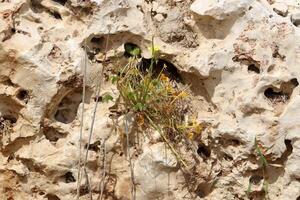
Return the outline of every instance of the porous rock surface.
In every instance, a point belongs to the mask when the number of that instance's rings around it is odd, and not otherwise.
[[[137,200],[200,199],[226,200],[237,199],[283,199],[295,200],[300,198],[300,82],[300,35],[299,20],[300,6],[297,0],[160,0],[1,0],[0,5],[0,199],[7,200],[43,199],[54,200],[73,200],[76,196],[78,160],[78,143],[80,128],[81,110],[84,105],[83,147],[86,147],[96,96],[96,84],[103,66],[103,55],[106,51],[109,58],[124,53],[123,43],[134,43],[141,48],[145,57],[149,57],[149,47],[153,35],[165,60],[176,66],[186,83],[190,85],[194,96],[198,99],[197,104],[198,121],[208,125],[202,134],[201,141],[193,141],[198,153],[197,174],[192,174],[198,181],[192,183],[178,167],[177,160],[161,142],[144,142],[132,163]],[[105,168],[105,185],[103,199],[131,200],[132,177],[127,158],[122,150],[118,135],[111,130],[113,126],[109,116],[111,103],[99,102],[96,112],[95,124],[88,157],[87,167],[93,198],[97,199],[101,190],[99,186]],[[268,162],[268,195],[263,195],[261,164],[255,148],[255,138]],[[83,106],[81,99],[83,80],[83,67],[87,65],[86,98]],[[79,199],[91,199],[86,188],[87,180],[83,177]],[[118,94],[116,87],[103,81],[101,92],[114,91],[115,98]],[[249,184],[252,180],[253,187],[249,191]],[[103,165],[104,152],[106,160]]]

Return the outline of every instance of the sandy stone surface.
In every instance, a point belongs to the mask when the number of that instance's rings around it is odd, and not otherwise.
[[[166,146],[158,139],[153,142],[145,139],[139,149],[129,148],[132,154],[131,167],[118,135],[114,130],[114,125],[109,116],[114,102],[99,102],[95,114],[94,128],[86,166],[93,199],[100,199],[102,178],[105,183],[103,199],[112,200],[132,200],[132,172],[134,177],[137,200],[171,200],[196,199],[219,200],[257,199],[300,200],[300,2],[296,0],[109,0],[1,0],[0,5],[0,200],[75,200],[76,196],[78,165],[78,144],[82,112],[84,106],[82,147],[86,148],[97,96],[96,87],[103,67],[107,63],[103,54],[107,53],[106,60],[114,60],[115,55],[124,55],[124,43],[132,43],[141,47],[145,59],[150,57],[149,47],[153,36],[161,51],[161,57],[176,67],[185,84],[190,85],[197,109],[198,121],[207,125],[199,140],[192,142],[198,162],[192,163],[193,174],[188,175],[178,167],[178,161]],[[111,92],[116,100],[119,92],[111,83],[103,81],[100,93]],[[87,180],[84,175],[80,189],[80,200],[90,199]],[[257,153],[256,143],[268,162],[267,170],[263,170],[262,163]],[[86,88],[86,98],[82,104],[83,72],[87,65]],[[121,123],[118,128],[122,130],[125,126]]]

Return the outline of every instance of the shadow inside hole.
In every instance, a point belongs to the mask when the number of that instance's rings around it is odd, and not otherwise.
[[[55,128],[51,127],[45,127],[43,130],[43,134],[45,135],[46,139],[50,141],[51,142],[57,142],[59,139],[64,138],[68,135],[66,133],[62,133],[56,130]]]
[[[300,200],[300,196],[298,196],[296,200]]]
[[[60,4],[64,6],[66,4],[67,0],[52,0],[55,2]]]
[[[82,100],[82,89],[77,89],[74,91],[72,91],[63,98],[59,104],[54,115],[55,120],[66,124],[70,123],[74,121],[77,115],[78,107]],[[85,103],[90,103],[91,96],[91,92],[88,90],[86,90],[86,96]]]
[[[287,140],[288,139],[284,140],[284,141],[286,148],[285,152],[282,154],[282,159],[283,157],[284,161],[286,161],[290,155],[291,155],[293,151],[293,147],[291,143],[291,140]]]
[[[207,146],[202,143],[201,143],[198,145],[197,154],[203,158],[204,159],[208,159],[206,158],[210,157],[211,153],[211,151],[208,146]]]
[[[293,87],[297,87],[299,84],[298,80],[295,78],[294,78],[290,80],[291,84],[295,86]]]
[[[17,121],[17,118],[11,115],[7,115],[1,116],[0,114],[0,134],[3,133],[7,133],[11,132],[13,128]]]
[[[273,88],[270,88],[266,89],[264,93],[265,97],[266,97],[274,103],[278,103],[282,102],[285,103],[288,99],[289,101],[290,96],[288,94],[284,93],[281,91],[274,91],[277,90]]]
[[[101,142],[99,141],[97,141],[89,145],[89,149],[88,150],[96,152],[100,151],[100,146]],[[85,149],[87,149],[88,145],[87,143],[85,146]]]
[[[20,92],[19,90],[16,97],[20,100],[25,102],[26,103],[27,103],[30,97],[29,94],[30,93],[26,90],[21,89]]]
[[[198,197],[203,198],[207,196],[211,191],[211,184],[209,183],[202,183],[200,184],[199,184],[195,192]]]
[[[102,45],[104,41],[104,37],[96,36],[92,38],[91,38],[90,42],[93,43],[97,44],[98,45]]]
[[[60,199],[57,195],[53,194],[46,194],[46,196],[44,196],[48,199],[46,200],[60,200]]]
[[[180,74],[178,69],[170,62],[163,59],[158,59],[153,65],[153,76],[156,77],[162,72],[165,75],[172,80],[183,83],[183,80]],[[143,58],[138,67],[144,73],[146,73],[148,71],[149,71],[151,64],[151,59],[147,59]]]
[[[290,19],[293,24],[297,27],[300,26],[300,19],[297,18],[293,15],[292,14]]]
[[[264,180],[263,176],[259,175],[255,174],[257,175],[252,175],[249,180],[250,183],[254,185],[260,185],[263,180]]]
[[[5,115],[1,117],[0,118],[1,118],[6,121],[7,121],[11,124],[15,124],[17,122],[17,118],[11,115]]]
[[[258,68],[255,64],[251,64],[249,65],[248,66],[248,72],[253,72],[259,74],[260,72],[259,66]]]
[[[294,88],[298,86],[299,84],[298,80],[295,78],[294,78],[290,80],[290,81],[282,83],[279,89],[272,86],[266,89],[264,92],[265,97],[269,99],[272,103],[284,103],[289,100],[293,92]]]
[[[51,11],[50,14],[56,19],[62,20],[62,18],[61,14],[56,11]]]
[[[65,183],[69,183],[76,182],[76,180],[73,175],[72,172],[68,172],[64,175],[63,176]]]

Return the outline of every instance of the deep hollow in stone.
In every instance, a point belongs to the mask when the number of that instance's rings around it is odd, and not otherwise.
[[[62,20],[62,18],[60,14],[61,13],[55,12],[57,11],[53,11],[49,13],[53,16],[53,17],[57,19]]]
[[[178,69],[170,62],[166,60],[162,59],[158,59],[158,61],[157,62],[153,64],[153,73],[154,77],[158,76],[159,75],[161,71],[168,77],[172,80],[174,80],[178,82],[182,82],[183,81]],[[149,70],[151,63],[151,59],[147,59],[143,58],[141,62],[138,67],[139,67],[142,72],[147,72],[145,71]]]
[[[262,180],[264,179],[263,176],[259,175],[252,175],[249,180],[250,182],[251,183],[255,185],[259,185]]]
[[[60,4],[64,6],[66,4],[67,0],[52,0],[55,2]]]
[[[280,86],[280,88],[276,88],[272,86],[268,87],[264,92],[265,97],[269,99],[272,103],[283,103],[287,102],[290,98],[293,92],[294,88],[298,86],[299,84],[297,79],[295,78],[294,78],[287,82],[283,82]]]
[[[205,159],[208,159],[206,158],[210,157],[211,153],[211,150],[205,145],[201,143],[198,145],[198,147],[197,152],[199,156],[200,156]]]
[[[46,197],[48,200],[60,200],[60,199],[57,195],[53,194],[47,194]]]
[[[81,88],[70,92],[62,99],[58,105],[58,106],[54,115],[55,120],[66,124],[70,123],[74,121],[77,115],[77,113],[78,107],[82,100],[82,90]],[[89,102],[90,94],[87,94],[86,102]]]
[[[67,172],[64,176],[65,182],[67,183],[76,182],[76,180],[73,175],[72,172]]]
[[[260,72],[259,66],[258,68],[255,64],[251,64],[249,65],[248,66],[248,72],[253,72],[259,74]]]
[[[16,97],[20,100],[25,101],[23,102],[27,103],[30,97],[29,94],[30,93],[26,90],[22,89],[19,91],[18,92]]]
[[[55,128],[51,127],[45,127],[43,130],[43,132],[47,140],[49,140],[51,142],[57,142],[59,139],[67,137],[66,136],[66,134],[64,133],[62,133],[56,130]]]

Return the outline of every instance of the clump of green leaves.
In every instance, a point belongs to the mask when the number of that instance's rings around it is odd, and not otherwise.
[[[142,52],[140,48],[136,45],[131,43],[127,43],[124,45],[125,51],[125,53],[130,56],[134,57],[138,57],[140,56]]]
[[[141,50],[137,47],[130,44],[125,45],[125,50],[127,54],[132,55],[128,59],[127,65],[123,67],[117,67],[115,70],[115,74],[111,77],[111,81],[115,83],[120,93],[120,99],[119,106],[122,107],[125,113],[134,113],[136,124],[141,128],[146,129],[151,128],[157,130],[160,134],[163,140],[169,147],[175,155],[185,167],[186,165],[176,148],[177,143],[181,141],[184,138],[191,138],[191,130],[199,132],[203,129],[194,123],[185,126],[184,115],[188,112],[189,98],[188,87],[184,87],[175,81],[171,80],[164,72],[167,67],[163,65],[163,69],[158,73],[154,73],[159,54],[159,48],[153,45],[153,41],[150,49],[152,56],[149,66],[143,66],[142,58],[140,58]]]

